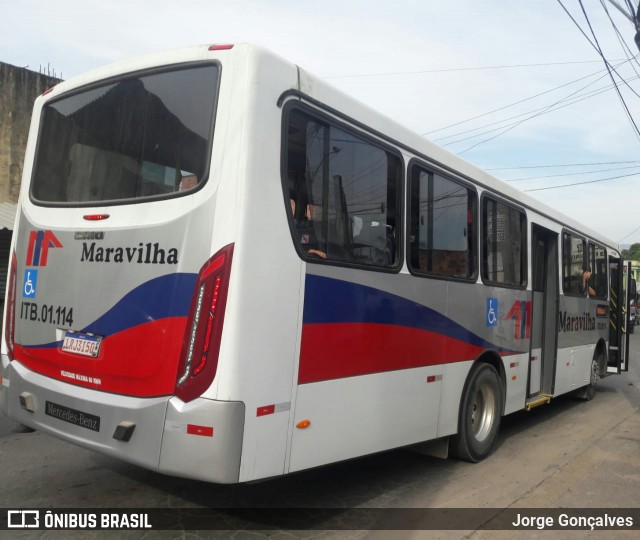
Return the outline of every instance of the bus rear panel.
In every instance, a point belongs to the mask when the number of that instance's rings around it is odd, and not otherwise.
[[[233,242],[212,254],[215,203],[198,195],[208,181],[220,68],[218,61],[199,61],[143,70],[82,86],[45,102],[41,108],[32,174],[23,189],[13,244],[6,312],[5,338],[7,357],[3,362],[3,409],[20,423],[141,465],[170,473],[225,482],[238,481],[244,414],[242,402],[221,402],[200,398],[215,377],[233,254]],[[185,434],[192,435],[187,456],[182,442]]]

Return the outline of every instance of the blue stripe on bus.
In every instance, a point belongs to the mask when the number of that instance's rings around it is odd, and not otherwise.
[[[188,315],[197,278],[197,274],[187,273],[176,273],[158,277],[142,284],[128,293],[110,309],[96,320],[78,331],[97,334],[103,336],[109,336],[144,323],[171,317],[187,317]],[[27,348],[42,348],[57,347],[61,342],[54,342],[45,344],[27,346]]]
[[[158,277],[142,284],[128,293],[108,311],[94,322],[85,327],[82,331],[108,336],[137,325],[164,318],[173,317],[186,317],[189,311],[197,276],[196,274],[176,273]]]
[[[432,309],[413,301],[391,293],[367,286],[336,279],[307,274],[306,279],[303,324],[341,323],[371,323],[395,325],[430,331],[484,348],[506,352],[516,352],[499,347],[477,335],[451,319]]]

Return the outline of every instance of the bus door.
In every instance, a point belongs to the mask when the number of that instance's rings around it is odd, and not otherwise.
[[[632,295],[635,296],[635,282],[631,277],[630,263],[625,263],[619,258],[609,257],[610,274],[609,327],[609,350],[607,372],[612,373],[620,373],[628,370],[629,334],[627,328],[629,312],[629,306]]]
[[[535,224],[532,227],[532,318],[528,397],[540,394],[553,394],[554,375],[557,356],[557,339],[559,290],[558,243],[558,234]]]

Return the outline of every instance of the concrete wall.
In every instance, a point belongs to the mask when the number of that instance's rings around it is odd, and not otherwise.
[[[0,62],[0,202],[17,202],[22,174],[25,149],[34,100],[48,88],[58,83],[59,79]]]

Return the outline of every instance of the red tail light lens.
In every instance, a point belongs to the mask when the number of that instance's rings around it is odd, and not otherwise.
[[[14,353],[15,325],[16,284],[17,262],[15,253],[13,253],[10,266],[9,275],[9,280],[8,293],[6,301],[5,328],[5,339],[8,351],[9,359],[13,361]]]
[[[234,44],[214,44],[209,46],[208,50],[211,51],[229,50],[233,48]]]
[[[192,301],[180,358],[175,391],[176,396],[186,402],[190,401],[198,397],[211,385],[217,370],[219,351],[225,312],[233,249],[233,243],[218,251],[200,270]]]

